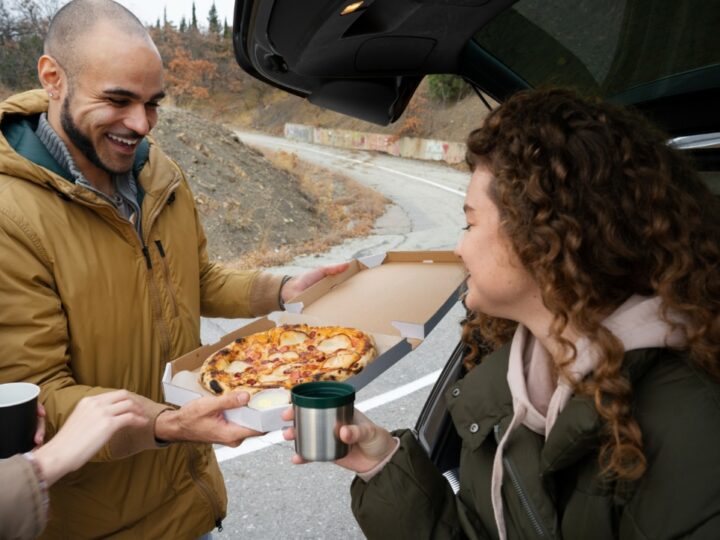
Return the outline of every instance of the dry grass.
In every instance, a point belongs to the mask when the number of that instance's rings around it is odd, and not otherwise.
[[[299,256],[323,252],[349,238],[368,236],[372,231],[375,220],[385,212],[385,208],[390,202],[386,197],[346,176],[301,160],[296,155],[282,151],[263,151],[264,156],[276,167],[287,171],[297,178],[302,191],[314,205],[316,211],[328,224],[325,234],[302,243],[277,247],[267,246],[244,254],[241,260],[227,262],[228,266],[242,268],[256,268],[282,265]]]

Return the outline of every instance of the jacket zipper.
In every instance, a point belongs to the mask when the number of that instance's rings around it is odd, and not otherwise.
[[[163,270],[165,275],[166,283],[173,311],[173,315],[177,317],[179,313],[177,300],[171,278],[169,265],[166,259],[166,254],[163,246],[161,240],[155,240],[155,244],[160,255],[163,266]]]
[[[159,293],[155,279],[155,273],[150,253],[148,248],[144,241],[142,243],[142,252],[145,258],[148,272],[148,277],[149,293],[152,306],[154,324],[158,334],[161,350],[161,362],[164,363],[170,360],[171,344],[170,332],[162,316],[162,306]]]
[[[189,443],[186,447],[188,454],[188,466],[191,477],[210,504],[216,527],[220,533],[223,529],[222,524],[222,518],[219,505],[211,489],[199,476],[196,465],[198,455],[195,449]],[[162,317],[162,311],[158,292],[152,274],[152,267],[151,258],[144,237],[142,242],[144,254],[149,268],[151,283],[151,288],[158,311],[158,326],[166,337],[167,349],[165,359],[169,362],[170,346],[170,339],[169,332]],[[174,194],[174,190],[179,184],[179,172],[160,199],[162,203],[157,205],[149,215],[147,222],[147,233],[151,231],[155,220],[164,206],[170,202]],[[164,250],[159,240],[156,244],[169,278],[169,269],[165,260]],[[176,312],[177,308],[172,287],[169,286],[173,300]]]
[[[161,350],[161,362],[165,363],[171,360],[171,340],[170,331],[162,314],[162,305],[155,277],[155,272],[153,268],[151,255],[144,236],[140,236],[140,240],[142,247],[142,252],[145,258],[148,271],[149,290],[154,314],[153,319],[159,335]],[[178,175],[176,175],[171,183],[166,188],[164,193],[158,199],[160,203],[155,205],[148,217],[147,222],[147,227],[142,228],[145,234],[149,235],[155,221],[164,206],[165,206],[170,195],[179,184]]]
[[[524,490],[519,477],[509,459],[503,455],[503,464],[510,478],[511,482],[530,521],[532,526],[539,537],[546,538],[550,536],[543,525],[534,508],[529,497]],[[494,432],[496,443],[500,443],[500,424],[494,425]]]
[[[195,483],[200,489],[210,505],[212,510],[216,526],[219,532],[223,531],[222,520],[220,513],[219,505],[210,488],[199,476],[196,466],[197,454],[196,450],[188,444],[186,446],[189,456],[189,468],[191,477]]]

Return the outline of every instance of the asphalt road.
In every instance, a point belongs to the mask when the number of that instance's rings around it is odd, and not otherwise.
[[[378,154],[322,147],[258,134],[238,133],[247,145],[274,148],[296,153],[301,159],[329,168],[337,169],[387,196],[394,203],[379,220],[371,237],[349,240],[326,253],[298,258],[287,267],[270,269],[277,272],[295,274],[315,267],[391,250],[453,249],[464,222],[462,211],[463,196],[470,175],[439,164],[411,160]],[[283,441],[280,431],[249,440],[236,449],[217,447],[216,451],[226,482],[229,499],[228,513],[222,533],[215,532],[216,538],[269,539],[345,539],[364,538],[350,511],[349,487],[354,475],[332,464],[320,463],[297,466],[291,464],[292,444]],[[439,372],[459,339],[459,322],[463,315],[462,307],[456,304],[421,345],[357,393],[356,406],[378,423],[392,429],[413,426]],[[203,343],[212,343],[220,336],[244,324],[247,320],[202,319]]]

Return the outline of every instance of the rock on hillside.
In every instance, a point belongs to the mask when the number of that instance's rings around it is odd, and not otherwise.
[[[247,253],[269,251],[304,242],[309,238],[317,238],[330,226],[325,218],[316,211],[313,201],[303,192],[296,177],[271,165],[261,154],[243,144],[233,132],[217,123],[210,122],[187,111],[171,108],[163,108],[153,135],[163,150],[176,161],[186,173],[208,238],[208,251],[212,259],[235,262]]]

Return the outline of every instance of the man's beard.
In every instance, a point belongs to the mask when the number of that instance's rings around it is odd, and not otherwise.
[[[131,169],[123,170],[114,170],[110,168],[102,161],[90,139],[80,131],[79,127],[73,121],[69,108],[69,103],[71,96],[69,94],[62,104],[61,113],[61,124],[64,131],[75,147],[93,164],[100,169],[110,174],[122,174],[126,173]]]

